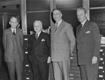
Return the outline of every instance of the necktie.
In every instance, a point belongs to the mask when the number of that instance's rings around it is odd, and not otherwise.
[[[55,24],[54,31],[57,31],[58,24],[56,22]]]
[[[38,39],[38,34],[35,34],[35,38]]]
[[[12,35],[16,35],[16,31],[14,29],[12,33],[14,34]]]

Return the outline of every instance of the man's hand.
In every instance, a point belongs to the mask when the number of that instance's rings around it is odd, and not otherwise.
[[[30,35],[33,35],[35,33],[32,31],[30,31]]]
[[[72,57],[74,55],[72,51],[71,54]]]
[[[49,26],[50,27],[44,30],[44,28],[42,31],[49,34],[50,32],[51,27]]]
[[[74,56],[73,52],[71,52],[70,57],[70,59],[74,59],[74,57],[72,56]]]
[[[96,56],[93,56],[92,60],[92,64],[96,64],[98,60]]]
[[[49,56],[47,60],[47,63],[51,63],[51,57]]]

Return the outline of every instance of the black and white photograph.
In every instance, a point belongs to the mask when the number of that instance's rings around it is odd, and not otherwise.
[[[105,80],[105,25],[105,0],[0,0],[0,80]]]

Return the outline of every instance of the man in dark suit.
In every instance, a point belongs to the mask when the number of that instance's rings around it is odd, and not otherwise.
[[[32,34],[29,39],[30,49],[31,53],[30,54],[30,60],[32,65],[33,73],[34,80],[48,80],[48,71],[49,69],[47,61],[49,56],[50,56],[50,38],[48,34],[43,32],[42,31],[43,25],[42,27],[42,22],[39,20],[35,20],[33,24],[34,29],[35,33],[36,34]]]
[[[100,47],[100,34],[97,24],[88,20],[86,14],[87,16],[86,10],[83,8],[78,8],[77,11],[77,17],[78,19],[81,24],[78,26],[77,33],[76,32],[77,36],[76,35],[77,39],[77,45],[78,59],[78,63],[80,67],[81,76],[82,80],[97,80],[98,66],[99,53]]]
[[[3,37],[4,51],[5,60],[7,64],[9,72],[10,80],[15,80],[15,73],[16,71],[17,79],[18,80],[22,80],[22,66],[23,62],[22,64],[23,60],[23,34],[21,29],[17,28],[18,24],[19,26],[18,19],[19,18],[12,16],[10,19],[9,24],[12,26],[8,29],[4,30]]]
[[[73,55],[73,51],[75,46],[75,39],[72,25],[66,22],[62,19],[62,14],[60,10],[54,10],[53,13],[53,17],[55,21],[54,27],[53,25],[51,28],[51,57],[53,64],[54,72],[54,76],[55,80],[69,80],[70,64],[70,57],[72,53]]]

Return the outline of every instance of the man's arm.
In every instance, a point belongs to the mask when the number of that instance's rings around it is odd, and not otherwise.
[[[48,54],[47,63],[50,63],[51,61],[51,46],[50,35],[46,33],[47,35],[46,39],[47,37],[47,46],[49,50]]]
[[[68,25],[67,29],[66,30],[68,38],[70,41],[71,54],[72,56],[73,54],[73,53],[75,45],[75,38],[73,30],[72,25]]]
[[[98,26],[96,25],[98,24],[93,23],[92,28],[93,35],[94,39],[94,52],[93,56],[99,56],[100,44],[100,40],[101,38]]]
[[[100,39],[101,39],[99,30],[97,24],[93,23],[92,28],[93,35],[94,41],[94,51],[92,60],[92,64],[93,64],[97,63],[99,55],[100,45]]]

